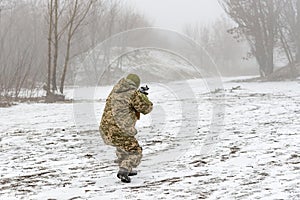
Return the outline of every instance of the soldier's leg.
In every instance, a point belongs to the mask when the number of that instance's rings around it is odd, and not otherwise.
[[[117,148],[116,147],[116,152],[117,158],[114,162],[118,164],[120,167],[122,162],[122,161],[128,159],[129,154],[122,150],[123,149]],[[137,171],[135,170],[131,170],[128,175],[129,176],[133,176],[137,175]],[[133,169],[135,167],[140,163],[141,158],[138,158],[138,161],[136,161],[133,163],[132,164]]]
[[[122,168],[126,169],[130,172],[133,170],[131,169],[136,167],[140,164],[142,157],[142,149],[139,145],[137,140],[133,137],[128,137],[125,142],[124,145],[125,146],[120,147],[123,152],[124,150],[124,158],[120,164],[120,168]]]
[[[135,138],[130,136],[124,136],[121,138],[119,138],[118,143],[115,145],[118,149],[118,154],[117,154],[122,160],[119,165],[119,170],[117,176],[122,182],[124,182],[128,183],[132,180],[127,176],[133,175],[137,174],[132,172],[132,168],[138,166],[141,160],[142,156],[142,149]]]
[[[142,156],[142,149],[139,145],[139,147],[137,147],[134,153],[130,153],[128,157],[128,161],[129,159],[132,167],[132,168],[136,168],[141,162]]]
[[[120,167],[121,162],[125,159],[127,158],[127,153],[125,151],[118,147],[116,147],[116,153],[117,159],[115,160],[115,164],[116,162]]]

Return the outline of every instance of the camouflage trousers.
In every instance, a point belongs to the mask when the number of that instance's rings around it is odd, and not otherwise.
[[[118,147],[116,149],[116,153],[118,160],[117,159],[120,168],[124,168],[131,172],[132,168],[135,168],[140,164],[142,156],[142,148],[140,147],[138,147],[136,151],[127,152],[122,149]]]
[[[106,135],[100,130],[101,135],[105,143],[112,146],[116,147],[116,154],[118,159],[117,161],[119,165],[120,168],[124,168],[131,172],[132,168],[136,168],[140,163],[142,158],[142,149],[139,144],[135,137],[127,135]]]

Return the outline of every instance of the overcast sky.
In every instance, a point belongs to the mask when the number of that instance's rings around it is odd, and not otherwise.
[[[125,0],[128,2],[147,16],[153,21],[155,26],[181,31],[184,25],[198,22],[203,23],[208,23],[219,17],[223,13],[222,9],[216,0]]]

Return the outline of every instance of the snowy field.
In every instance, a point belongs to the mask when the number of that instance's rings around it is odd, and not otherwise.
[[[137,170],[139,174],[133,177],[130,184],[121,183],[116,177],[118,167],[114,162],[115,156],[113,148],[103,144],[98,132],[98,127],[106,97],[112,87],[96,88],[78,88],[74,103],[40,104],[21,104],[8,108],[0,108],[1,115],[0,124],[0,200],[19,199],[55,199],[60,200],[93,199],[248,199],[300,199],[300,82],[248,83],[224,82],[225,96],[211,95],[200,79],[187,82],[178,82],[171,85],[159,84],[150,84],[150,97],[155,106],[151,115],[142,117],[137,126],[139,132],[137,137],[144,151],[143,161]],[[217,133],[209,147],[211,151],[204,153],[203,146],[209,137],[213,115],[214,105],[225,107],[224,122],[218,125],[223,129]],[[73,90],[68,90],[68,96],[73,97]]]

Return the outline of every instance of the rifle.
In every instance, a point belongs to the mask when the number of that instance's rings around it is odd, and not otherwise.
[[[150,89],[149,88],[147,85],[144,87],[143,86],[139,88],[139,92],[143,93],[143,94],[147,95],[150,93],[146,92]]]

